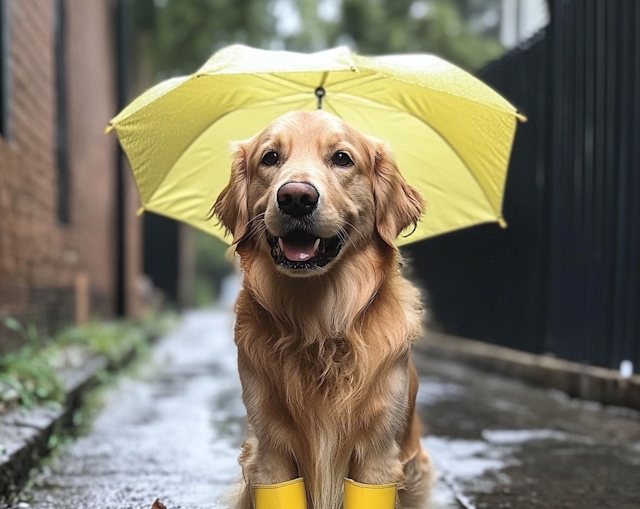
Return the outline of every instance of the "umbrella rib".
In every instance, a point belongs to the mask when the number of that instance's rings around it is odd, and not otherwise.
[[[462,156],[458,151],[439,130],[434,127],[422,119],[415,117],[416,118],[431,128],[451,149],[462,162],[472,176],[477,185],[480,189],[485,197],[488,203],[497,215],[498,217],[501,216],[501,211],[495,211],[491,201],[485,189],[481,184],[476,175],[471,169],[468,164]]]
[[[360,72],[369,72],[365,77],[362,76],[357,77],[350,80],[346,80],[338,84],[339,85],[353,81],[366,79],[364,77],[370,78],[366,83],[386,79],[396,81],[428,90],[440,93],[487,107],[503,113],[511,114],[522,121],[526,121],[526,117],[519,113],[515,108],[511,111],[500,107],[496,105],[483,103],[474,99],[439,89],[415,83],[401,78],[401,77],[382,74],[377,71],[372,71],[365,68],[360,70]],[[338,90],[334,92],[344,92],[360,84],[355,82],[352,86]],[[478,79],[472,76],[476,80]]]
[[[429,91],[440,93],[463,100],[468,101],[493,109],[502,113],[506,113],[514,115],[517,118],[524,121],[524,117],[516,111],[509,111],[490,104],[485,104],[470,98],[433,88],[426,87],[395,77],[391,77],[380,74],[370,74],[365,77],[359,77],[339,83],[337,86],[354,81],[359,81],[358,83],[354,83],[350,86],[343,88],[334,90],[334,93],[343,93],[357,86],[362,85],[364,80],[366,80],[366,84],[386,79],[399,81],[406,84],[419,87]]]
[[[318,86],[323,88],[329,75],[330,71],[325,71],[322,76],[321,80]]]
[[[430,124],[424,120],[418,117],[413,116],[433,130],[451,149],[456,155],[464,165],[472,176],[477,185],[480,189],[491,207],[497,215],[497,216],[501,216],[501,211],[495,211],[492,204],[491,200],[487,194],[486,190],[481,184],[476,175],[471,169],[466,161],[458,151],[440,131]]]
[[[326,79],[323,75],[323,78],[319,86],[325,87],[329,87],[329,90],[335,93],[339,93],[354,87],[350,87],[341,89],[337,88],[344,84],[355,82],[357,81],[360,82],[366,78],[371,78],[375,77],[378,79],[384,79],[380,76],[379,78],[372,74],[363,75],[361,72],[359,75],[355,77],[348,79],[343,80],[333,84],[325,85],[327,77]],[[324,74],[328,76],[330,72],[326,70]],[[353,83],[354,86],[360,83]],[[292,82],[290,79],[286,81]]]
[[[495,210],[487,193],[484,188],[480,183],[477,177],[468,164],[459,152],[439,130],[421,118],[403,109],[403,112],[413,117],[433,130],[453,152],[467,169],[482,192],[490,206],[498,216],[501,216],[501,211],[495,211]],[[397,111],[387,105],[378,102],[371,99],[366,99],[369,101],[384,108],[393,111]],[[331,107],[340,118],[344,118],[338,111],[332,103],[330,107]],[[362,98],[349,94],[344,94],[358,99]]]
[[[154,98],[154,101],[144,104],[129,116],[140,113],[143,110],[153,105],[158,100],[177,89],[201,77],[214,78],[224,75],[199,74],[194,74],[174,88],[168,89],[161,94]],[[288,80],[273,74],[266,74],[270,77],[285,83],[280,85],[282,85],[297,93],[307,93],[309,89],[291,80]],[[271,81],[262,74],[244,73],[268,82]],[[116,128],[123,121],[113,123],[113,120],[122,114],[122,111],[108,123],[112,128]],[[291,86],[292,84],[297,86],[295,87]]]
[[[277,103],[283,105],[299,102],[308,101],[306,102],[313,100],[309,98],[302,98],[303,92],[296,92],[295,94],[291,94],[286,96],[281,96],[280,100],[291,97],[300,97],[289,101],[283,101]],[[267,104],[273,103],[273,99],[266,99],[266,100],[253,103],[243,108],[238,108],[233,110],[232,112],[245,110],[249,110],[255,108],[261,107]]]
[[[355,77],[343,80],[339,82],[332,85],[327,85],[330,87],[337,87],[344,84],[363,80],[365,76],[361,73],[355,73],[357,74]],[[369,77],[374,75],[368,74],[367,73],[366,77]],[[335,91],[340,91],[342,90],[338,90],[332,89]],[[325,86],[323,82],[322,86]]]
[[[244,108],[237,108],[224,113],[206,126],[184,149],[180,156],[174,162],[171,167],[175,166],[180,159],[189,149],[214,123],[227,116],[238,111],[251,109],[255,107],[259,107],[264,104],[272,101],[268,98],[267,100],[256,102]],[[158,183],[149,195],[148,201],[151,200],[156,192],[160,187],[170,172],[168,170],[163,177]],[[281,97],[283,98],[295,96],[297,94],[301,94],[304,92],[296,91],[297,93]],[[293,100],[289,103],[299,102],[299,100]],[[281,104],[288,104],[289,102],[284,102]]]
[[[440,131],[422,119],[415,117],[422,122],[432,129],[451,149],[456,155],[464,165],[472,176],[478,187],[479,187],[488,203],[497,215],[497,216],[501,216],[501,211],[495,211],[491,201],[485,189],[481,184],[476,175],[471,169],[466,161],[458,151]]]
[[[333,110],[338,117],[344,120],[344,118],[335,107],[336,106],[332,104],[333,103],[328,101],[327,103],[327,107]]]
[[[269,75],[280,79],[288,83],[294,84],[299,87],[300,87],[300,91],[308,92],[308,87],[297,82],[293,80],[288,79],[281,75],[277,75],[269,73]],[[324,87],[327,79],[330,73],[336,71],[325,71],[322,73],[322,77],[319,84],[316,86]],[[340,82],[339,84],[349,82],[354,80],[361,79],[361,77],[358,77]],[[294,74],[291,72],[281,73],[284,74]]]
[[[387,77],[370,74],[364,76],[360,72],[360,75],[346,80],[340,81],[339,83],[332,85],[327,85],[330,87],[338,87],[344,84],[356,81],[361,81],[366,78],[383,79]],[[270,73],[265,73],[271,77],[276,78],[289,84],[297,85],[299,92],[308,92],[308,87],[297,82],[286,78],[281,74],[289,74],[290,72],[287,73],[283,73],[278,75]],[[321,81],[318,86],[325,86],[326,81],[330,73],[335,71],[324,71]],[[264,74],[257,74],[254,76],[259,76],[264,80]],[[335,90],[335,92],[341,92],[349,88],[344,88],[346,89]],[[354,82],[354,86],[358,84]],[[289,87],[293,89],[295,87]]]
[[[284,82],[283,86],[287,86],[288,88],[297,92],[307,92],[308,88],[292,80],[287,79],[275,74],[269,73],[262,74],[251,74],[251,75],[259,78],[266,81],[271,81],[264,76],[268,76],[276,80]],[[294,86],[290,85],[296,85]]]
[[[382,79],[388,79],[393,80],[413,86],[440,93],[489,108],[493,109],[502,113],[510,114],[520,120],[525,121],[526,117],[521,114],[509,103],[507,103],[513,110],[506,109],[493,104],[489,104],[458,94],[412,82],[397,76],[391,76],[374,71],[376,76],[378,76]],[[474,79],[492,90],[492,89],[473,76],[469,75]]]
[[[362,84],[362,82],[366,80],[367,85],[372,82],[379,81],[386,78],[386,77],[378,75],[370,74],[368,75],[359,77],[348,80],[343,81],[336,85],[336,87],[343,84],[352,84],[347,87],[334,90],[335,93],[342,93]],[[356,83],[351,83],[354,81],[359,81]]]

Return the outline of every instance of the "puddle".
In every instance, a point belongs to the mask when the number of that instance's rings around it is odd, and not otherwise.
[[[462,396],[465,392],[465,388],[460,385],[452,383],[446,383],[435,377],[421,377],[419,380],[419,388],[416,399],[417,403],[429,406],[432,406],[444,400],[456,399]]]
[[[501,430],[483,430],[482,435],[483,440],[465,440],[434,436],[429,436],[422,439],[422,443],[431,456],[439,477],[439,481],[450,489],[458,503],[466,509],[476,509],[474,502],[474,494],[483,493],[490,493],[500,486],[510,483],[510,478],[503,472],[506,468],[521,464],[517,457],[524,445],[531,442],[549,440],[572,443],[591,442],[588,438],[551,429],[505,429]],[[437,498],[434,504],[436,509],[440,509]]]
[[[476,509],[473,501],[465,492],[490,492],[495,486],[495,482],[482,477],[489,472],[498,472],[518,462],[511,456],[511,448],[497,448],[482,440],[464,440],[433,436],[429,436],[421,440],[423,446],[430,454],[437,473],[437,479],[433,496],[433,503],[434,509],[446,509],[456,507],[460,504],[467,509]]]
[[[483,430],[482,435],[483,439],[493,444],[521,444],[528,441],[537,440],[576,441],[579,437],[563,432],[547,429],[535,429],[531,430]]]

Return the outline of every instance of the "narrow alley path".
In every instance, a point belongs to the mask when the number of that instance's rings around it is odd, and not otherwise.
[[[125,508],[149,508],[158,497],[170,508],[180,507],[189,509],[223,507],[218,499],[236,482],[240,474],[237,458],[244,430],[244,408],[240,399],[241,391],[237,373],[235,347],[232,341],[232,316],[218,312],[200,313],[185,314],[179,327],[156,347],[151,361],[132,379],[123,379],[108,396],[106,406],[95,421],[90,434],[79,438],[36,478],[34,488],[24,492],[25,500],[31,507],[68,509]]]
[[[232,336],[232,317],[224,312],[186,313],[179,328],[156,347],[152,361],[135,377],[122,380],[108,395],[106,406],[97,418],[89,435],[79,438],[36,475],[32,487],[24,491],[20,507],[46,509],[149,508],[157,497],[170,509],[181,508],[191,509],[224,507],[227,494],[241,475],[237,459],[245,428]],[[419,407],[430,433],[423,440],[441,474],[435,493],[435,509],[523,508],[640,509],[640,414],[622,409],[602,409],[598,405],[572,401],[556,393],[535,389],[453,363],[426,359],[418,353],[415,358],[421,377]]]

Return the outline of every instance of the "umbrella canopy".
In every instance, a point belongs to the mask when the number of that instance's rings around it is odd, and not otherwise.
[[[224,49],[213,55],[194,75],[170,79],[146,91],[111,121],[109,129],[115,129],[121,144],[130,161],[144,209],[183,221],[224,239],[224,230],[207,217],[217,196],[228,182],[232,160],[231,141],[249,138],[268,126],[274,119],[290,111],[321,108],[340,117],[362,132],[390,143],[400,169],[407,180],[421,191],[427,203],[427,213],[409,238],[399,238],[399,245],[480,223],[496,221],[503,223],[501,210],[508,163],[518,116],[517,110],[498,94],[468,73],[434,56],[421,54],[374,57],[357,56],[344,47],[312,54],[262,50],[236,45]]]

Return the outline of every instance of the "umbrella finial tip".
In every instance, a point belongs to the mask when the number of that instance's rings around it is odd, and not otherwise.
[[[317,98],[318,102],[318,108],[316,109],[321,110],[322,108],[322,101],[326,93],[325,94],[325,89],[321,86],[320,86],[315,89],[315,94]]]

